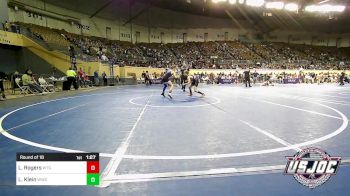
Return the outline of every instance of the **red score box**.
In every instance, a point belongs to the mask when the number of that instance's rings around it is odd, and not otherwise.
[[[99,173],[99,162],[97,161],[88,161],[87,164],[87,172],[88,174],[95,173]]]

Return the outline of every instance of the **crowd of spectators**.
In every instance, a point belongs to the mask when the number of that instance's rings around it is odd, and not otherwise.
[[[6,21],[2,23],[2,28],[4,31],[16,33],[20,33],[20,26],[15,23],[10,22]]]
[[[34,36],[39,39],[70,55],[73,51],[75,57],[87,61],[94,61],[98,60],[104,63],[115,64],[122,66],[128,66],[162,68],[172,65],[179,67],[185,66],[191,69],[228,69],[233,70],[228,75],[226,70],[219,74],[211,73],[197,73],[203,83],[219,83],[224,80],[231,80],[235,83],[242,83],[244,79],[242,70],[249,68],[266,70],[262,73],[255,72],[251,75],[254,82],[284,83],[287,79],[297,79],[298,83],[329,83],[340,82],[341,74],[332,70],[343,70],[350,69],[350,48],[342,48],[281,43],[248,43],[237,41],[195,42],[162,44],[154,43],[139,43],[133,44],[128,42],[108,40],[104,38],[85,36],[69,33],[64,30],[60,30],[29,24],[5,22],[3,24],[3,30],[20,33],[23,27]],[[47,89],[39,80],[43,78],[35,77],[30,69],[21,75],[17,71],[9,77],[0,71],[0,101],[5,99],[4,81],[11,80],[13,89],[19,86],[14,82],[17,77],[23,86],[28,86],[30,91],[44,95]],[[101,83],[105,85],[109,84],[106,72],[99,73],[97,69],[90,78],[82,69],[78,71],[72,70],[67,71],[68,90],[73,85],[75,89],[82,87],[97,86]],[[160,79],[164,73],[147,73],[150,79]],[[272,70],[301,70],[292,74],[285,72],[272,71]],[[324,72],[312,72],[303,70],[329,70]]]
[[[46,79],[51,80],[49,85],[42,76],[34,75],[30,69],[26,70],[22,75],[17,72],[9,76],[0,71],[0,102],[6,99],[3,81],[10,80],[12,85],[12,89],[19,89],[24,87],[28,87],[28,93],[44,95],[44,94],[55,91],[56,87],[55,83],[59,81],[62,82],[62,90],[71,90],[73,86],[76,90],[79,88],[85,88],[93,86],[108,86],[108,75],[104,72],[100,75],[97,69],[91,77],[90,77],[80,68],[78,72],[71,68],[72,69],[67,70],[66,76],[59,79],[53,78],[52,76]],[[272,85],[277,83],[280,84],[289,83],[285,81],[291,80],[295,83],[315,83],[319,84],[324,83],[337,83],[343,81],[340,76],[345,72],[333,71],[331,70],[322,72],[316,71],[306,71],[301,69],[297,71],[291,72],[262,70],[250,69],[250,73],[252,83],[268,84]],[[244,76],[244,72],[248,69],[233,69],[231,72],[225,71],[219,73],[215,73],[210,71],[206,72],[198,72],[193,74],[199,77],[201,82],[211,84],[220,84],[224,81],[239,85],[243,83],[245,79]],[[147,72],[142,74],[143,78],[146,73],[151,84],[155,80],[160,81],[164,74],[164,72],[160,73],[149,73]],[[180,82],[180,71],[176,71],[175,77],[175,81]],[[51,90],[46,87],[52,86]],[[179,70],[182,68],[176,68]]]
[[[212,68],[221,69],[234,68],[238,66],[244,68],[254,65],[262,65],[266,68],[272,68],[274,69],[302,67],[306,69],[310,68],[321,69],[330,67],[337,69],[340,62],[346,62],[349,56],[342,50],[332,47],[326,47],[286,44],[287,43],[244,43],[239,41],[219,42],[197,42],[166,44],[132,44],[127,42],[107,40],[103,38],[83,36],[69,33],[62,30],[55,30],[30,24],[33,33],[49,43],[55,43],[65,46],[72,45],[78,49],[78,54],[85,55],[85,59],[88,57],[94,57],[102,61],[126,66],[128,65],[150,67],[164,67],[172,63],[180,64],[184,63],[191,66],[191,68]]]
[[[128,42],[111,40],[99,37],[85,36],[69,33],[64,30],[60,30],[29,24],[18,23],[18,25],[25,27],[37,37],[52,45],[58,46],[54,49],[62,49],[65,53],[68,47],[74,47],[76,52],[76,57],[86,61],[95,61],[99,60],[105,63],[116,64],[123,66],[154,67],[156,68],[167,67],[172,64],[182,65],[185,64],[191,68],[202,69],[228,69],[256,67],[274,69],[298,69],[301,67],[304,69],[343,69],[350,68],[350,50],[333,47],[304,45],[281,43],[271,43],[267,42],[257,43],[247,43],[239,41],[194,42],[161,44],[155,43],[139,43],[133,44]]]
[[[297,83],[311,83],[311,84],[315,83],[319,84],[324,83],[335,83],[339,82],[341,74],[337,72],[331,72],[333,71],[316,73],[314,72],[307,72],[301,71],[293,73],[282,72],[276,73],[278,72],[260,72],[255,70],[250,72],[251,79],[254,83],[258,83],[263,84],[267,82],[272,83],[276,83],[281,84],[285,83],[286,79],[293,79],[297,81]],[[224,80],[232,80],[232,83],[236,84],[240,84],[244,82],[244,75],[242,71],[233,71],[235,72],[225,73],[224,72],[216,74],[212,72],[200,72],[194,74],[200,77],[201,82],[209,84],[220,84]]]
[[[20,73],[16,71],[11,74],[5,73],[0,70],[0,101],[4,101],[6,99],[5,92],[10,89],[12,90],[12,95],[16,95],[16,91],[23,95],[30,94],[45,95],[45,94],[63,90],[64,91],[73,89],[77,90],[80,88],[86,88],[96,86],[105,86],[109,85],[108,79],[113,79],[113,85],[119,82],[119,77],[117,76],[113,78],[108,77],[106,73],[102,71],[101,78],[102,79],[100,82],[100,76],[97,69],[92,77],[84,72],[84,71],[81,67],[78,71],[73,68],[69,68],[66,72],[65,76],[61,75],[55,75],[55,73],[49,74],[37,74],[33,73],[31,69],[27,69],[24,73]]]

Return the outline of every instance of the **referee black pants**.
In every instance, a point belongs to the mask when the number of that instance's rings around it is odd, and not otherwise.
[[[4,81],[0,80],[0,94],[4,99],[5,97],[5,93],[3,92],[5,92],[3,84],[3,82]]]
[[[250,88],[251,86],[250,79],[245,79],[245,86],[248,87],[248,84]]]
[[[69,84],[69,89],[72,84],[73,84],[74,88],[77,89],[80,87],[78,85],[75,77],[67,77],[67,80]]]

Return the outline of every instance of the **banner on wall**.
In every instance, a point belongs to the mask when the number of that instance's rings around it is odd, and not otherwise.
[[[152,79],[152,83],[155,84],[161,84],[162,82],[161,83],[162,79]]]
[[[90,24],[91,23],[87,20],[82,19],[80,24],[76,24],[77,28],[83,32],[84,33],[90,33],[91,28]]]
[[[289,78],[287,79],[283,79],[283,83],[286,84],[295,84],[299,83],[299,78]]]
[[[17,46],[23,46],[23,40],[22,35],[14,33],[2,31],[0,31],[0,44],[12,45]]]
[[[231,84],[235,82],[235,79],[219,79],[219,83],[222,84]]]

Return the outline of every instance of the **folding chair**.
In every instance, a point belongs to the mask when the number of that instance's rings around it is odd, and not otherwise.
[[[38,79],[41,89],[42,87],[44,91],[47,92],[53,92],[49,89],[53,89],[51,90],[55,91],[54,86],[55,85],[49,84],[48,84],[46,80],[44,78],[40,78]]]
[[[18,86],[20,90],[20,94],[26,95],[30,93],[32,93],[32,92],[29,86],[23,85],[21,85],[21,80],[20,78],[16,78],[15,81],[16,85]]]

